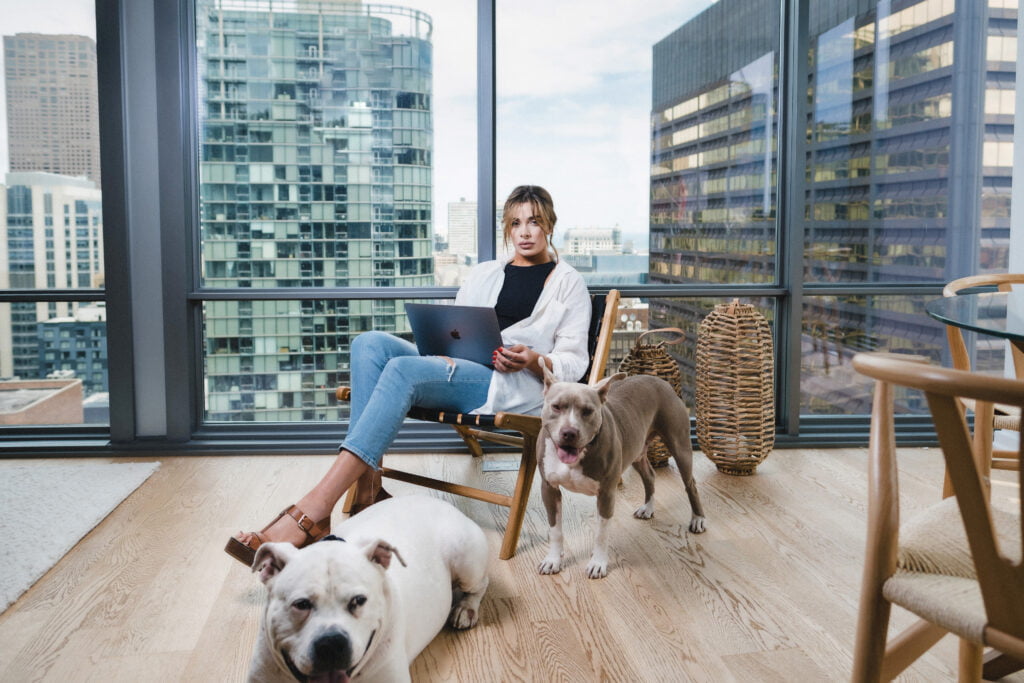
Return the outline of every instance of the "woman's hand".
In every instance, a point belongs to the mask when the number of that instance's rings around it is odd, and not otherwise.
[[[540,377],[542,373],[539,363],[544,362],[542,355],[522,344],[517,344],[509,347],[501,347],[493,352],[492,359],[495,371],[505,373],[517,372],[527,368]]]

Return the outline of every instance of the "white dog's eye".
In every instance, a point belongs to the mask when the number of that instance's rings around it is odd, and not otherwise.
[[[551,404],[551,408],[553,412],[558,413],[562,412],[562,406],[559,404]]]
[[[584,417],[589,417],[593,414],[594,410],[591,408],[584,408],[580,411]]]
[[[309,599],[305,598],[301,598],[293,602],[291,606],[295,609],[301,611],[310,611],[313,607],[313,603]]]
[[[364,605],[367,601],[366,596],[361,595],[357,595],[351,599],[348,605],[348,609],[352,614],[360,607]]]

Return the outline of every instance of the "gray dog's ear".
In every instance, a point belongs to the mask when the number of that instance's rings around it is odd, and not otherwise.
[[[542,360],[540,364],[543,370],[544,382],[544,393],[546,394],[551,385],[557,383],[557,378],[552,371],[548,368],[546,363]]]
[[[594,387],[602,403],[606,400],[607,394],[611,384],[616,381],[622,380],[628,376],[623,372],[618,372],[599,381]]]
[[[386,570],[390,565],[392,556],[396,557],[403,566],[407,566],[404,560],[396,548],[382,539],[375,539],[364,545],[364,550],[368,559],[372,562],[379,565]]]
[[[259,577],[262,583],[267,584],[269,580],[278,574],[298,550],[290,543],[283,543],[267,542],[260,546],[255,556],[252,567],[252,572],[259,572]]]

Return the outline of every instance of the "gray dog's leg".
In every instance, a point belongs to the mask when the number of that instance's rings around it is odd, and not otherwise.
[[[541,489],[541,496],[547,513],[549,528],[549,548],[547,554],[539,565],[538,570],[540,574],[554,574],[560,572],[563,552],[562,513],[562,496],[560,488],[550,485],[542,476]]]
[[[608,527],[614,511],[614,501],[617,487],[608,485],[606,481],[597,494],[597,511],[595,539],[591,558],[586,568],[587,577],[593,579],[602,578],[607,575],[609,558],[608,553]]]
[[[654,472],[646,454],[646,446],[644,451],[639,458],[633,461],[632,466],[639,474],[643,483],[644,491],[644,503],[634,511],[634,517],[642,519],[648,519],[652,517],[654,512],[653,496],[654,492]]]
[[[688,431],[684,434],[669,433],[661,435],[664,441],[677,465],[688,496],[693,515],[689,525],[689,531],[693,533],[703,533],[706,529],[707,524],[697,487],[692,474],[692,450]]]

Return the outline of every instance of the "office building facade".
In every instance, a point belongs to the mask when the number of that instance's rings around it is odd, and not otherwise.
[[[348,2],[304,2],[285,12],[254,0],[201,0],[197,6],[197,29],[200,108],[200,217],[203,285],[218,288],[373,288],[433,286],[431,21],[429,15],[399,7]],[[338,419],[332,388],[347,380],[349,343],[359,332],[372,329],[403,333],[409,329],[399,301],[354,299],[305,301],[206,301],[204,314],[206,421],[301,421]]]
[[[4,233],[0,245],[0,289],[93,289],[102,285],[104,268],[103,232],[100,190],[90,180],[39,172],[6,174],[5,207],[0,205]],[[14,302],[0,306],[0,339],[11,339],[10,347],[0,349],[0,378],[39,379],[46,375],[40,363],[39,324],[54,318],[72,317],[83,304],[76,302]]]
[[[11,172],[39,171],[70,176],[84,176],[99,186],[101,181],[95,41],[85,36],[20,33],[4,37],[4,63],[9,165]]]
[[[806,126],[804,203],[793,212],[802,214],[803,272],[793,275],[808,285],[855,286],[946,281],[964,274],[1003,269],[1007,266],[1016,46],[1016,3],[939,0],[827,1],[810,3]],[[777,3],[754,0],[723,0],[655,45],[652,130],[650,282],[772,284],[779,273],[776,229],[779,89]],[[864,386],[853,387],[848,357],[862,350],[914,351],[939,359],[945,347],[942,327],[922,315],[920,296],[831,295],[807,296],[802,316],[802,413],[868,413]],[[668,324],[693,330],[715,301],[652,301],[652,325]],[[687,69],[679,69],[677,59],[683,54],[699,55]],[[707,38],[726,32],[734,38],[717,44]],[[768,300],[761,307],[769,319],[775,314]]]
[[[449,253],[460,255],[471,255],[475,258],[477,251],[477,214],[478,206],[477,202],[470,202],[460,198],[460,202],[448,202],[448,226],[447,249]]]

